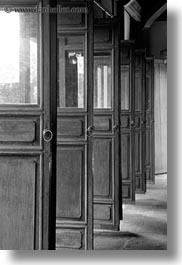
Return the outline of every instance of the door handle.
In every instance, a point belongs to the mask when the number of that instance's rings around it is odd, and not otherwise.
[[[50,142],[52,140],[53,136],[53,135],[52,131],[48,129],[44,129],[43,134],[43,138],[45,142]]]
[[[118,132],[119,128],[119,125],[114,125],[113,127],[113,131],[114,133]]]
[[[86,131],[86,133],[88,137],[92,137],[93,136],[93,132],[95,128],[94,126],[89,126]]]
[[[141,126],[142,125],[146,124],[146,120],[142,120],[141,122]]]
[[[133,120],[131,120],[130,125],[134,127],[135,123]]]

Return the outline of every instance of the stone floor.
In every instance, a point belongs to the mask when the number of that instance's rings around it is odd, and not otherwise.
[[[137,194],[135,204],[125,204],[123,209],[124,217],[123,221],[120,222],[120,232],[105,231],[101,232],[97,231],[94,237],[94,249],[99,250],[167,250],[167,175],[160,175],[156,177],[156,184],[147,184],[147,190],[146,194]]]

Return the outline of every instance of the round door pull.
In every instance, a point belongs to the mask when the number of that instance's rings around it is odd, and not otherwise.
[[[136,123],[132,120],[130,123],[131,126],[134,126],[135,124]]]
[[[53,136],[53,134],[51,130],[47,129],[46,128],[43,132],[43,138],[45,142],[50,142],[52,140]]]
[[[89,126],[87,130],[86,131],[88,137],[92,137],[94,129],[94,126]]]

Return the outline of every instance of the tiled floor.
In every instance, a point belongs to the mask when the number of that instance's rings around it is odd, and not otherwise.
[[[113,250],[167,250],[167,175],[161,175],[156,177],[156,184],[148,184],[146,194],[137,194],[135,204],[124,205],[124,220],[120,224],[120,232],[100,232],[95,234],[94,241],[94,249]]]

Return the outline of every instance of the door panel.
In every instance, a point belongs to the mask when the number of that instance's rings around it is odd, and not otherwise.
[[[94,137],[94,171],[95,175],[97,172],[97,178],[94,179],[94,196],[97,197],[101,197],[107,199],[112,198],[112,187],[113,183],[112,176],[113,175],[112,168],[113,154],[112,145],[113,147],[112,139],[108,139],[98,138]],[[99,161],[98,163],[95,161]]]
[[[135,53],[135,170],[136,188],[136,192],[139,193],[144,193],[146,190],[146,122],[145,99],[145,51],[143,50],[136,50]]]
[[[9,113],[10,114],[7,114],[1,115],[0,120],[0,143],[7,148],[11,148],[12,145],[18,147],[16,148],[21,148],[21,145],[26,145],[25,147],[31,148],[32,146],[40,148],[40,126],[42,118],[41,116],[37,115],[30,115],[24,114],[24,116],[14,115],[13,113],[13,115]]]
[[[80,250],[84,250],[86,245],[87,238],[86,234],[87,234],[85,229],[81,228],[77,228],[75,227],[74,229],[66,228],[59,228],[59,231],[58,229],[56,234],[57,242],[57,248],[60,249]]]
[[[99,221],[100,223],[102,220],[102,224],[108,225],[109,222],[111,226],[112,225],[113,213],[113,206],[111,203],[109,206],[108,202],[106,205],[102,204],[95,204],[94,207],[94,215],[95,221]]]
[[[141,148],[142,146],[142,140],[141,133],[138,131],[136,131],[135,134],[135,171],[136,175],[139,175],[139,177],[142,171],[142,156],[141,158],[142,152]]]
[[[121,67],[120,65],[121,87],[120,85],[121,93],[121,118],[120,116],[121,122],[121,153],[122,185],[123,197],[124,203],[135,200],[135,190],[134,169],[134,151],[135,147],[134,136],[134,126],[135,122],[134,117],[134,102],[135,98],[134,93],[134,65],[133,50],[134,48],[133,43],[122,41],[120,45]]]
[[[81,115],[77,116],[75,115],[70,116],[62,115],[58,114],[57,122],[58,132],[57,138],[60,140],[69,141],[73,139],[78,140],[85,140],[86,136],[86,128],[87,120],[85,115]]]
[[[117,72],[118,65],[117,48],[114,48],[114,39],[113,37],[115,33],[114,26],[107,29],[104,27],[95,27],[94,38],[94,51],[95,49],[94,58],[94,148],[93,159],[94,163],[93,167],[94,177],[94,227],[97,229],[106,229],[119,230],[119,168],[118,162],[119,154],[119,143],[118,134],[119,130],[118,111],[118,87],[115,75],[115,71]],[[107,33],[104,38],[102,40],[102,34],[104,34]],[[114,65],[114,60],[116,61],[116,65]],[[98,31],[100,32],[100,36],[98,35]]]
[[[0,192],[1,210],[0,217],[1,223],[0,236],[1,238],[0,249],[36,249],[35,243],[38,238],[38,222],[37,224],[40,207],[41,203],[40,196],[40,190],[36,190],[38,186],[43,184],[40,181],[40,156],[24,157],[23,154],[15,155],[11,154],[5,154],[0,156],[0,165],[1,169],[0,174]],[[39,206],[35,208],[35,205],[39,205]]]
[[[93,76],[92,72],[93,50],[92,44],[93,36],[92,6],[91,2],[86,3],[82,2],[64,3],[66,7],[74,8],[79,7],[89,12],[68,14],[68,17],[63,14],[58,14],[57,18],[58,68],[57,103],[58,101],[57,116],[57,188],[56,231],[56,249],[83,249],[85,250],[93,248],[92,222],[92,194],[93,190],[92,157],[93,140],[92,136],[93,124]]]
[[[48,55],[50,50],[49,41],[45,36],[41,36],[44,27],[41,23],[40,14],[36,13],[18,13],[12,12],[8,14],[0,10],[0,32],[2,37],[0,47],[1,58],[0,65],[0,169],[0,207],[1,211],[0,216],[0,239],[1,237],[0,249],[17,250],[31,250],[54,249],[55,244],[54,240],[55,220],[53,213],[55,206],[55,202],[51,196],[53,187],[53,178],[51,178],[55,165],[50,163],[53,159],[52,149],[53,149],[52,133],[49,131],[51,137],[44,141],[43,136],[43,129],[53,130],[51,124],[52,119],[51,112],[51,100],[53,91],[50,90],[49,79],[51,77],[49,56],[48,63],[45,68],[42,59],[42,55]],[[45,24],[49,25],[51,17],[42,15]],[[40,4],[39,1],[34,1],[35,5],[27,5],[30,7],[34,7]],[[8,34],[3,28],[7,22]],[[52,113],[56,108],[56,104],[52,109]],[[44,48],[41,42],[41,38],[44,43]]]
[[[57,159],[59,163],[57,167],[57,175],[62,177],[57,177],[57,191],[58,189],[57,198],[57,218],[73,219],[79,219],[85,221],[85,202],[84,200],[86,187],[85,186],[85,158],[86,150],[84,150],[84,145],[69,147],[71,146],[59,146],[58,144],[57,151]],[[69,188],[73,185],[74,189]]]
[[[148,181],[154,183],[155,181],[155,151],[154,130],[154,59],[152,58],[146,58],[146,176]]]

